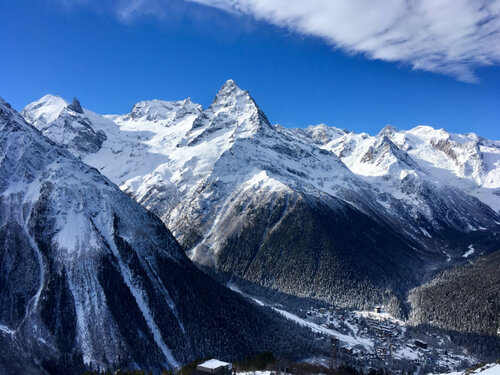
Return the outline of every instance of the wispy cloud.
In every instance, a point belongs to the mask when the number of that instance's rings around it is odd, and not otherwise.
[[[342,49],[350,53],[361,53],[369,58],[408,64],[416,69],[445,74],[467,82],[475,82],[477,78],[474,71],[477,67],[500,64],[500,0],[494,0],[243,0],[192,0],[205,5],[253,16],[258,19],[305,34],[323,38],[334,47]]]
[[[115,8],[116,12],[122,21],[130,21],[136,17],[145,16],[152,16],[161,18],[165,16],[168,12],[167,7],[171,6],[170,2],[166,2],[159,0],[118,0]]]
[[[474,71],[480,67],[500,64],[500,0],[184,0],[234,13],[249,16],[303,34],[323,38],[327,43],[348,53],[362,54],[368,58],[398,63],[406,64],[415,69],[444,74],[466,82],[478,81]],[[164,16],[166,7],[175,0],[114,0],[116,12],[122,20],[129,20],[134,17],[143,15],[156,16]]]

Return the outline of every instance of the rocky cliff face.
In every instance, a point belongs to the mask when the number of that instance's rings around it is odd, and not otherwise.
[[[119,367],[141,367],[154,370],[176,367],[193,359],[211,355],[229,359],[264,350],[283,350],[286,335],[301,346],[305,341],[293,333],[268,311],[258,308],[209,278],[194,267],[176,241],[158,218],[144,209],[95,169],[83,163],[68,151],[56,145],[31,126],[4,101],[0,99],[0,345],[0,372],[7,374],[21,373],[32,374],[48,373],[53,374],[79,373],[86,369],[111,369]],[[74,105],[62,109],[55,122],[83,114]]]

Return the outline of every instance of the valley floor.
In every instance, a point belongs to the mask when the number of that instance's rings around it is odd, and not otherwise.
[[[398,372],[428,373],[430,372],[441,373],[460,370],[471,366],[478,361],[461,348],[453,344],[450,338],[445,335],[438,335],[434,333],[418,333],[413,330],[402,321],[394,318],[381,308],[376,311],[351,311],[332,306],[325,308],[312,307],[291,312],[286,310],[283,306],[265,302],[243,292],[234,283],[227,286],[262,306],[268,306],[284,317],[306,327],[330,340],[330,347],[328,355],[308,359],[307,362],[328,367],[338,367],[344,364],[358,369],[383,368]]]

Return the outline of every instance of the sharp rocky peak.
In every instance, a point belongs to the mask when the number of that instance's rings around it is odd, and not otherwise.
[[[80,114],[82,114],[84,113],[80,103],[78,99],[75,97],[74,96],[72,103],[69,104],[66,108]]]
[[[213,102],[209,108],[198,116],[193,123],[191,134],[200,129],[205,129],[202,134],[197,134],[196,139],[205,134],[210,134],[222,129],[234,129],[237,133],[247,134],[256,132],[263,129],[274,130],[270,124],[267,117],[247,91],[240,88],[235,81],[231,80],[226,81],[217,94]]]
[[[214,103],[224,101],[225,98],[229,98],[237,96],[245,95],[249,98],[250,97],[248,91],[244,90],[241,89],[234,80],[230,79],[223,84],[223,85],[220,89],[215,98]]]
[[[236,82],[230,79],[231,80],[226,81],[217,94],[212,104],[209,109],[216,111],[222,108],[233,108],[237,110],[244,111],[250,111],[254,110],[262,112],[259,107],[255,101],[251,96],[248,91],[240,88],[236,83]]]

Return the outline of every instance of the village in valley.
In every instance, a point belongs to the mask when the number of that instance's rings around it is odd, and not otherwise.
[[[262,306],[269,307],[287,319],[312,330],[325,342],[323,354],[299,361],[327,369],[350,368],[358,372],[383,371],[393,374],[414,374],[445,373],[466,369],[478,362],[476,358],[455,342],[445,332],[435,328],[427,330],[420,327],[415,327],[391,315],[385,306],[376,306],[372,311],[355,311],[328,304],[304,304],[295,300],[281,300],[281,303],[272,302],[262,295],[256,296],[243,291],[233,283],[227,283],[229,288]],[[289,366],[293,371],[293,366]]]
[[[189,374],[216,374],[225,375],[234,374],[247,375],[310,374],[316,373],[329,374],[417,374],[444,373],[461,370],[474,364],[475,360],[455,346],[447,336],[428,332],[417,332],[402,321],[394,318],[381,307],[377,307],[372,311],[350,311],[332,306],[328,307],[313,307],[297,310],[296,315],[273,306],[273,309],[285,317],[311,329],[322,336],[326,343],[325,348],[329,348],[321,355],[296,362],[281,358],[276,358],[271,354],[264,353],[241,363],[236,362],[232,364],[213,359],[198,363]],[[260,300],[256,300],[260,304],[264,303]]]
[[[474,359],[462,351],[452,343],[449,337],[428,332],[417,332],[402,321],[394,318],[385,311],[383,307],[377,307],[372,311],[350,311],[331,306],[327,308],[318,308],[312,307],[307,310],[299,310],[297,318],[312,329],[330,336],[330,350],[323,358],[310,360],[322,362],[325,367],[332,368],[338,368],[342,366],[349,366],[360,370],[373,369],[390,369],[391,373],[421,373],[438,372],[442,373],[459,370],[474,363]]]

